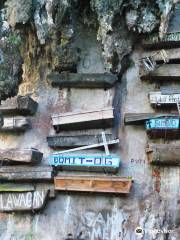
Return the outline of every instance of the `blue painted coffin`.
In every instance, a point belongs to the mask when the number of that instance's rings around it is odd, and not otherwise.
[[[147,130],[156,129],[178,129],[179,127],[179,118],[154,118],[156,119],[151,119],[147,121],[146,120],[146,125],[145,125]]]
[[[54,154],[50,156],[49,157],[49,165],[59,167],[57,166],[62,167],[68,169],[73,169],[80,170],[81,168],[86,169],[90,168],[92,169],[94,168],[100,170],[101,168],[103,172],[103,169],[112,170],[112,171],[117,169],[118,167],[119,169],[120,162],[120,158],[117,156],[96,155],[90,155],[92,156],[86,155],[60,155]]]

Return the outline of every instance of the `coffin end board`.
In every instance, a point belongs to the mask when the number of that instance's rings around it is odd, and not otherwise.
[[[31,128],[31,124],[30,119],[23,117],[4,117],[4,123],[2,127],[0,128],[0,132],[23,132]]]
[[[90,74],[76,73],[63,73],[53,72],[47,76],[48,80],[54,88],[55,87],[64,87],[83,88],[109,88],[113,86],[118,79],[119,78],[115,75],[107,73],[103,74],[94,73]]]
[[[40,181],[42,182],[46,181],[50,182],[53,181],[54,171],[52,167],[48,166],[6,166],[2,166],[4,167],[0,167],[0,178],[2,181],[15,182],[25,182],[23,181],[32,182],[36,182]]]
[[[94,155],[73,155],[69,154],[64,155],[60,154],[49,155],[49,165],[53,166],[56,168],[63,170],[67,170],[84,171],[107,172],[113,172],[113,173],[117,172],[120,166],[120,158],[117,156]]]
[[[146,151],[148,162],[154,165],[164,165],[175,166],[179,166],[180,164],[180,148],[178,145],[166,144],[149,144],[146,149]]]
[[[52,124],[56,132],[57,133],[58,133],[62,130],[69,130],[88,129],[101,128],[106,129],[104,128],[112,127],[114,119],[113,108],[108,108],[106,109],[100,109],[83,112],[69,112],[64,114],[58,115],[53,115],[52,118]]]
[[[21,212],[38,211],[42,209],[45,205],[48,197],[49,191],[50,190],[33,190],[35,191],[21,192],[8,192],[10,193],[4,192],[0,192],[0,212]]]
[[[0,106],[0,112],[4,114],[14,114],[29,115],[33,115],[36,113],[38,105],[39,104],[32,99],[32,98],[27,95],[25,96],[18,96],[11,98],[7,99],[6,101],[2,101],[1,105]]]
[[[111,177],[107,177],[87,176],[76,176],[78,175],[71,176],[65,175],[67,176],[59,176],[55,177],[54,181],[55,183],[55,190],[62,191],[75,191],[79,192],[106,193],[129,194],[132,184],[132,180],[127,178]]]
[[[81,135],[58,135],[48,136],[47,138],[48,146],[55,149],[58,148],[72,148],[85,146],[95,144],[102,142],[102,135],[98,134],[96,135],[85,134]],[[114,139],[112,135],[113,134],[106,134],[106,137],[107,141],[110,141]]]

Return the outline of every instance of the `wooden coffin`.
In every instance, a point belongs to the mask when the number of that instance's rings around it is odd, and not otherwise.
[[[133,125],[144,124],[145,122],[146,121],[150,119],[164,117],[178,117],[178,115],[176,114],[172,114],[164,113],[166,114],[150,113],[126,113],[124,117],[124,121],[125,125]]]
[[[38,103],[36,102],[31,98],[27,95],[28,96],[16,96],[12,98],[7,99],[6,101],[2,101],[0,107],[0,112],[4,114],[12,114],[31,115],[35,114],[37,109]]]
[[[0,167],[0,178],[1,180],[12,181],[31,181],[29,182],[38,181],[51,181],[53,177],[53,171],[52,167],[48,166],[32,166],[34,167],[28,166],[2,166],[4,167]]]
[[[107,73],[101,74],[103,73],[70,73],[66,72],[62,73],[55,72],[48,75],[48,79],[49,81],[53,87],[64,87],[83,88],[109,88],[113,86],[114,84],[118,79],[119,78],[115,75]]]
[[[148,119],[150,120],[146,121],[146,124],[145,124],[148,135],[152,138],[158,138],[162,137],[163,138],[167,138],[171,139],[178,138],[179,136],[180,131],[179,124],[180,121],[178,117],[166,117],[168,118],[164,118]]]
[[[0,132],[17,131],[24,131],[30,128],[31,127],[30,122],[30,120],[24,117],[4,117],[4,123],[2,127],[0,128]]]
[[[66,191],[90,192],[113,193],[125,193],[123,194],[129,193],[131,188],[132,182],[132,180],[127,178],[122,178],[113,176],[98,176],[88,175],[90,176],[84,175],[63,175],[55,177],[54,181],[55,185],[55,190]]]
[[[26,211],[32,211],[39,210],[43,208],[47,199],[49,191],[47,190],[36,190],[38,191],[11,192],[0,192],[0,212],[7,212]]]
[[[176,145],[168,144],[149,144],[146,150],[148,161],[150,163],[157,165],[180,165],[180,146]]]
[[[36,149],[30,148],[32,149],[21,149],[15,148],[17,149],[0,149],[0,161],[5,162],[5,164],[10,163],[18,163],[33,164],[37,164],[41,162],[43,155],[44,154],[40,152]]]
[[[159,66],[154,71],[150,71],[149,73],[144,72],[144,71],[140,73],[140,78],[143,80],[175,80],[180,80],[180,64],[162,64]]]
[[[58,154],[54,154],[50,156],[49,157],[49,165],[57,167],[63,170],[75,170],[90,171],[117,172],[119,168],[120,164],[120,159],[118,156],[114,156],[92,155],[91,156],[87,155],[67,155],[69,154],[63,155]]]
[[[57,133],[58,132],[62,130],[88,129],[93,128],[106,128],[112,126],[114,117],[113,112],[113,108],[110,108],[106,109],[101,109],[92,111],[82,112],[71,112],[59,115],[56,115],[52,116],[52,124]]]
[[[161,91],[156,91],[158,92],[150,92],[149,94],[149,98],[150,104],[154,107],[158,107],[162,106],[163,108],[163,106],[167,107],[171,106],[171,107],[173,106],[177,108],[177,103],[180,103],[180,93],[163,94]]]
[[[52,148],[72,148],[84,146],[101,143],[102,141],[102,136],[101,134],[93,135],[84,134],[82,135],[72,135],[74,136],[68,135],[58,135],[48,136],[47,138],[48,146]],[[113,138],[112,134],[106,134],[106,138],[108,142],[109,141],[113,140]]]

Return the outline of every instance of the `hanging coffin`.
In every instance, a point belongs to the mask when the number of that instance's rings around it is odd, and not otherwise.
[[[86,192],[90,192],[111,193],[116,193],[121,194],[121,193],[125,194],[129,193],[131,188],[132,182],[132,180],[128,178],[123,178],[117,177],[107,176],[79,175],[70,175],[66,174],[68,175],[62,175],[55,177],[54,181],[55,183],[55,190],[64,191],[69,191]]]
[[[120,161],[119,157],[115,156],[92,155],[91,156],[85,155],[62,155],[54,154],[49,157],[49,164],[53,166],[61,168],[63,170],[69,170],[96,171],[113,172],[117,172],[119,168],[120,162]]]
[[[15,96],[17,97],[10,98],[5,101],[2,101],[0,107],[0,112],[4,114],[13,114],[32,115],[36,113],[37,108],[38,104],[33,99],[28,96]]]
[[[72,148],[90,145],[95,144],[102,142],[102,135],[100,134],[95,135],[90,134],[86,134],[66,135],[61,135],[57,134],[59,135],[48,136],[47,139],[48,142],[48,146],[52,148]],[[108,142],[109,141],[113,140],[113,138],[112,134],[106,134],[106,138]]]
[[[154,107],[162,106],[163,108],[163,106],[167,107],[169,106],[173,106],[177,108],[177,103],[180,103],[180,92],[178,93],[163,94],[160,90],[159,92],[150,92],[149,94],[149,98],[150,104]]]
[[[65,87],[84,88],[109,88],[113,86],[114,84],[118,79],[116,75],[111,74],[107,73],[103,74],[97,73],[70,73],[66,72],[62,73],[55,72],[48,75],[48,79],[52,86],[55,87]]]
[[[31,127],[30,122],[30,120],[24,117],[4,117],[4,120],[3,118],[4,123],[2,127],[0,128],[0,132],[6,132],[13,131],[22,132],[30,128]]]
[[[37,164],[41,162],[43,155],[44,154],[40,152],[36,149],[30,148],[32,149],[21,149],[15,148],[17,149],[0,149],[0,160],[1,162],[6,164],[9,163],[13,163],[30,164]]]
[[[99,128],[106,128],[112,126],[114,117],[113,114],[113,108],[109,108],[105,109],[101,109],[92,111],[82,112],[71,112],[63,114],[57,115],[52,116],[52,124],[57,133],[58,132],[62,130],[76,130],[80,129]]]
[[[32,182],[41,181],[51,181],[53,177],[53,171],[52,167],[46,166],[32,166],[34,167],[28,166],[2,166],[4,167],[0,167],[0,178],[1,180],[10,181],[28,181]]]
[[[164,118],[148,119],[150,120],[146,121],[146,124],[145,124],[148,135],[152,138],[162,137],[163,138],[178,138],[179,136],[180,131],[179,130],[179,118],[177,117],[166,117],[168,118]]]
[[[180,165],[180,146],[176,145],[168,144],[149,144],[147,148],[146,149],[147,156],[148,158],[148,162],[153,164],[156,165]]]

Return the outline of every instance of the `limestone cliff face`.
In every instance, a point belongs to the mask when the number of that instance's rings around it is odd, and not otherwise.
[[[73,240],[133,240],[138,239],[134,231],[137,225],[150,230],[162,228],[174,230],[169,234],[161,234],[149,231],[140,239],[149,240],[178,240],[180,235],[180,203],[179,198],[180,176],[179,167],[173,168],[156,168],[149,165],[146,158],[145,151],[147,136],[142,127],[123,126],[123,116],[125,112],[152,112],[147,97],[148,92],[154,90],[155,85],[142,82],[139,78],[139,66],[138,61],[141,51],[140,47],[142,39],[155,33],[162,38],[167,31],[169,20],[177,4],[178,0],[34,0],[5,0],[0,2],[0,101],[11,96],[29,94],[39,103],[37,114],[32,120],[32,128],[23,135],[18,134],[0,135],[0,147],[35,147],[44,153],[43,164],[47,164],[47,157],[53,151],[48,148],[46,138],[51,130],[51,113],[109,107],[113,104],[115,108],[116,125],[114,131],[119,130],[120,146],[112,152],[121,156],[122,162],[120,172],[120,176],[132,176],[134,180],[132,193],[127,197],[108,195],[85,195],[66,193],[57,194],[56,199],[48,203],[44,211],[36,214],[0,214],[0,239],[5,240],[14,239]],[[64,89],[52,88],[47,81],[47,74],[53,71],[63,72],[98,73],[112,72],[117,74],[120,80],[113,89],[104,90],[74,89]],[[100,150],[91,151],[95,153]]]

